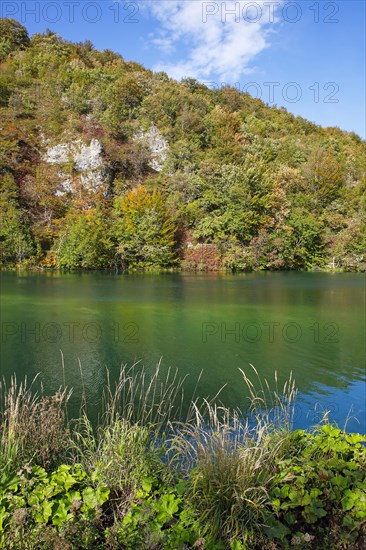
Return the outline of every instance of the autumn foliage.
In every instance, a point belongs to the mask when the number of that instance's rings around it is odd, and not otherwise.
[[[189,77],[177,83],[164,73],[153,73],[109,50],[97,51],[90,42],[73,44],[50,31],[29,37],[26,28],[14,20],[0,18],[0,241],[2,266],[36,266],[67,269],[111,269],[122,270],[176,268],[200,270],[256,270],[338,268],[348,270],[366,270],[366,144],[357,134],[344,132],[337,128],[323,128],[291,114],[284,108],[269,107],[259,100],[228,86],[212,90]],[[94,142],[101,148],[97,163],[85,163],[85,151]],[[69,154],[51,162],[47,152],[55,147],[68,148]]]

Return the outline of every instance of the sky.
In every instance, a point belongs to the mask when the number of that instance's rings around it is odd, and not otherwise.
[[[30,34],[50,29],[67,39],[78,42],[90,40],[98,50],[110,49],[119,53],[127,60],[139,62],[149,69],[166,72],[171,78],[193,77],[212,88],[229,84],[260,98],[267,104],[276,105],[323,126],[337,126],[366,138],[366,71],[365,50],[366,2],[362,0],[323,1],[296,0],[215,1],[202,0],[41,0],[0,0],[0,16],[15,18],[26,26]]]

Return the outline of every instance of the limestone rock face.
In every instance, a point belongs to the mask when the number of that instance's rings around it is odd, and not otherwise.
[[[167,158],[167,153],[169,149],[169,144],[164,138],[159,131],[153,124],[147,131],[140,130],[134,134],[134,141],[139,141],[145,144],[150,153],[151,157],[149,162],[149,166],[154,170],[158,172],[162,170],[164,163]]]
[[[55,165],[60,165],[60,169],[59,176],[61,181],[60,186],[59,196],[68,193],[72,193],[76,191],[77,181],[90,192],[96,192],[101,189],[107,193],[107,186],[106,179],[107,171],[103,159],[103,151],[101,143],[93,138],[88,146],[80,140],[70,143],[61,143],[47,149],[43,159],[46,162]],[[71,177],[72,174],[77,177]]]
[[[102,154],[102,147],[99,141],[95,139],[92,139],[89,146],[81,144],[79,151],[74,154],[75,167],[77,171],[83,172],[87,170],[90,170],[101,167],[103,165]]]
[[[66,164],[70,162],[70,144],[59,144],[55,146],[47,149],[46,155],[44,157],[45,161],[51,164]]]

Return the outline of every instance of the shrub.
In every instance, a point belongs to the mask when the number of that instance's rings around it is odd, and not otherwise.
[[[243,372],[244,379],[249,389],[251,402],[251,415],[244,420],[240,410],[234,411],[206,402],[206,408],[195,407],[196,416],[193,422],[182,424],[180,432],[173,442],[177,457],[186,469],[185,474],[189,476],[189,482],[187,488],[187,499],[196,512],[202,534],[223,541],[227,545],[236,544],[248,544],[263,537],[263,528],[268,518],[269,493],[275,473],[275,459],[286,446],[292,415],[292,402],[295,395],[294,382],[290,379],[281,392],[277,390],[272,394],[268,385],[257,390]]]
[[[0,18],[0,62],[6,57],[6,55],[15,50],[24,48],[28,46],[30,41],[28,34],[27,29],[17,21],[13,19],[4,18]]]

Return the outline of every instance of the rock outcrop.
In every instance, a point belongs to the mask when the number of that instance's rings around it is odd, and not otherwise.
[[[92,139],[89,145],[85,144],[80,139],[72,143],[61,143],[47,149],[43,159],[47,163],[60,166],[59,176],[61,181],[60,184],[61,189],[58,192],[58,196],[75,191],[75,179],[90,192],[96,192],[100,190],[107,192],[107,170],[103,160],[103,151],[101,143],[97,139]]]
[[[162,170],[164,163],[167,158],[167,153],[169,149],[169,144],[164,138],[159,131],[153,124],[147,131],[140,130],[134,134],[134,140],[142,142],[147,148],[151,156],[150,160],[149,165],[152,169],[158,172]]]

